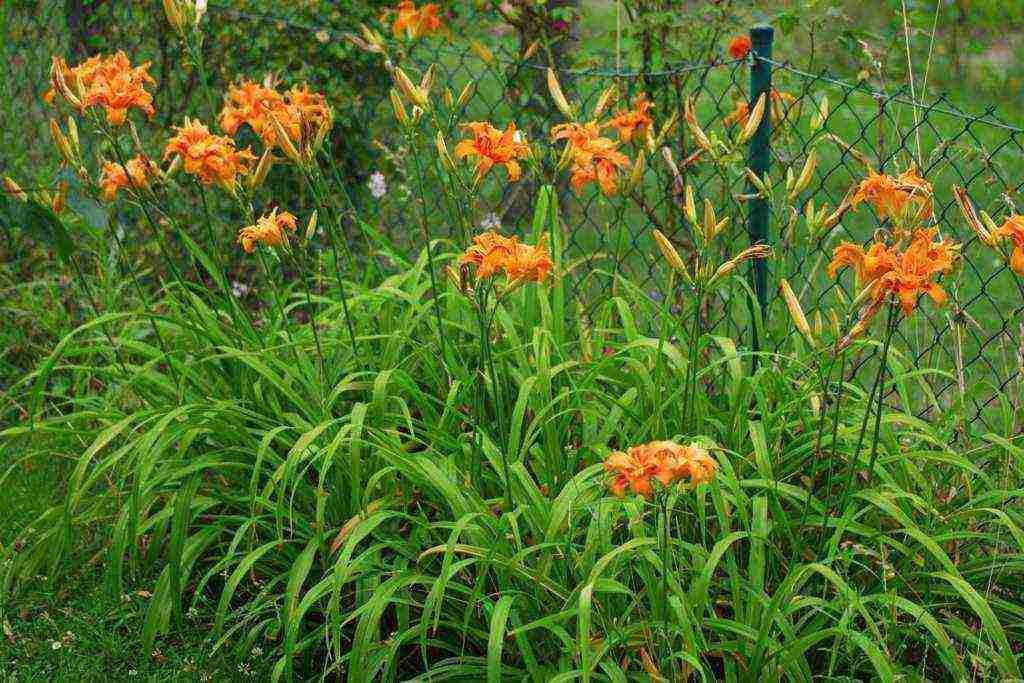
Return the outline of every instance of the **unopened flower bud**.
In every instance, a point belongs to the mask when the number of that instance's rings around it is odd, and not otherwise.
[[[687,270],[685,264],[675,248],[663,233],[654,228],[652,235],[655,241],[666,261],[675,271],[688,278]]]
[[[309,219],[306,230],[305,237],[307,241],[311,240],[316,231],[317,227],[318,217],[318,211],[314,210]]]
[[[548,88],[553,100],[560,111],[567,119],[573,120],[574,116],[571,108],[563,92],[553,69],[547,68],[547,82]]]
[[[744,143],[748,141],[758,129],[760,125],[764,115],[766,103],[766,95],[762,93],[751,110],[747,121],[738,139],[739,143]]]
[[[4,184],[6,192],[11,196],[24,203],[28,201],[27,195],[20,186],[11,177],[4,177]]]
[[[392,88],[389,92],[390,100],[394,111],[395,117],[399,124],[403,126],[407,125],[409,120],[403,103],[397,91]]]

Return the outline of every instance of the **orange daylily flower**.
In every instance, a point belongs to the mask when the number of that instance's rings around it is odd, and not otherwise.
[[[741,59],[745,57],[752,48],[751,38],[746,35],[742,35],[733,38],[729,45],[728,50],[729,54],[735,59]]]
[[[651,479],[657,479],[662,486],[668,487],[682,480],[694,485],[712,481],[717,471],[717,462],[709,456],[706,450],[696,444],[683,446],[670,441],[655,441],[650,443],[629,448],[625,452],[617,451],[608,456],[604,463],[605,470],[613,476],[609,486],[615,496],[622,496],[627,489],[649,498],[653,491]]]
[[[396,17],[392,25],[393,34],[397,38],[404,34],[407,39],[412,40],[437,32],[441,27],[441,20],[439,16],[440,7],[434,3],[428,3],[419,8],[410,0],[403,0],[394,9]]]
[[[518,160],[527,158],[530,152],[528,144],[524,142],[514,123],[509,123],[504,132],[487,122],[472,122],[463,125],[470,132],[470,136],[460,141],[455,147],[454,156],[460,158],[471,156],[477,156],[476,175],[479,181],[497,164],[505,167],[509,181],[514,182],[521,177],[521,168]]]
[[[586,124],[570,123],[560,124],[553,127],[550,134],[552,141],[563,139],[567,140],[572,158],[571,185],[578,191],[589,182],[597,182],[605,195],[614,195],[618,190],[617,179],[618,169],[630,167],[630,158],[617,150],[618,143],[600,136],[598,123],[592,121]]]
[[[225,96],[225,103],[219,117],[219,124],[222,130],[229,135],[235,135],[242,124],[248,124],[264,143],[271,147],[275,144],[276,134],[273,126],[268,118],[272,112],[284,109],[284,98],[275,90],[250,80],[243,80],[236,85],[231,85]]]
[[[152,96],[144,87],[156,82],[148,72],[150,62],[134,67],[123,50],[106,57],[95,56],[73,68],[69,68],[63,59],[54,57],[51,72],[51,89],[44,93],[43,99],[51,104],[57,93],[62,91],[73,105],[82,109],[99,106],[104,107],[108,124],[115,126],[123,125],[128,109],[138,108],[150,118],[156,113],[152,105]],[[62,89],[60,80],[67,86],[67,90]]]
[[[863,201],[872,205],[880,219],[922,221],[932,216],[932,185],[919,174],[916,167],[912,167],[895,177],[871,171],[858,187],[852,199],[851,205],[855,207]]]
[[[279,246],[287,242],[287,231],[295,232],[297,220],[294,215],[286,211],[280,212],[275,208],[271,213],[260,217],[255,225],[246,226],[239,231],[237,241],[243,248],[246,253],[253,253],[257,243],[270,247]]]
[[[164,159],[177,155],[181,158],[186,172],[195,176],[202,184],[218,184],[227,188],[233,187],[238,175],[250,173],[250,164],[256,161],[256,157],[248,149],[236,150],[234,140],[229,137],[212,134],[206,126],[198,121],[186,118],[184,126],[174,126],[175,134],[166,144]]]
[[[992,235],[997,242],[1008,238],[1014,246],[1008,262],[1010,268],[1018,275],[1024,276],[1024,216],[1018,215],[1013,215],[1005,219],[1004,223],[995,230]]]
[[[882,307],[883,303],[899,301],[904,316],[911,316],[921,295],[927,295],[938,305],[942,305],[947,297],[945,291],[934,279],[952,270],[959,255],[960,245],[946,240],[935,240],[937,229],[917,229],[904,252],[876,241],[866,251],[857,245],[843,243],[836,247],[833,260],[827,269],[833,278],[840,267],[852,266],[857,273],[858,287],[865,287],[869,302],[862,312],[860,319],[840,345],[847,344],[866,329],[871,319]]]
[[[511,284],[525,281],[539,283],[546,279],[552,268],[552,261],[547,245],[547,236],[543,234],[535,246],[520,243],[515,236],[506,236],[490,231],[474,236],[473,243],[460,258],[460,264],[474,266],[477,280],[492,277],[500,271],[505,274]]]
[[[101,197],[106,201],[111,202],[115,200],[120,189],[125,188],[135,190],[149,188],[149,178],[156,178],[159,174],[159,169],[153,161],[140,155],[129,160],[123,166],[121,163],[108,161],[103,164],[102,172],[99,184],[101,191]]]
[[[828,267],[828,275],[833,279],[840,268],[850,266],[854,268],[858,286],[869,284],[894,268],[898,255],[887,245],[881,242],[872,243],[866,251],[859,245],[848,242],[843,242],[834,249],[833,258]]]
[[[600,137],[600,125],[595,121],[591,121],[584,124],[573,122],[558,124],[552,127],[550,134],[551,141],[566,140],[575,149],[584,147],[592,140]]]
[[[546,242],[546,235],[542,236],[536,246],[519,243],[515,236],[508,237],[492,232],[486,232],[473,237],[474,244],[470,246],[460,259],[461,264],[475,266],[477,279],[489,278],[502,270],[510,282],[527,281],[541,283],[548,275],[553,266]]]
[[[272,119],[276,119],[292,141],[299,142],[311,136],[333,117],[324,94],[311,91],[307,85],[295,86],[283,94],[271,87],[246,80],[229,88],[219,120],[220,127],[229,135],[234,135],[243,124],[248,124],[265,145],[272,147],[278,144],[276,127]]]
[[[617,129],[620,140],[627,143],[631,141],[634,135],[644,136],[650,131],[654,123],[648,112],[654,106],[643,93],[636,98],[632,109],[620,112],[604,125],[613,127]]]
[[[126,54],[121,50],[103,61],[92,75],[92,79],[82,101],[84,107],[104,106],[108,123],[113,126],[120,126],[124,121],[129,108],[138,108],[150,118],[155,114],[151,94],[145,90],[146,84],[156,84],[148,72],[150,61],[136,67],[132,66]]]
[[[544,281],[550,272],[553,265],[550,253],[547,246],[547,234],[540,236],[536,245],[529,245],[517,243],[515,251],[505,266],[506,275],[511,282],[530,282],[539,283]]]

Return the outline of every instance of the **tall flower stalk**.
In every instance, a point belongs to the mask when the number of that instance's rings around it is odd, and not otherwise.
[[[509,434],[509,426],[505,412],[505,398],[502,383],[497,371],[492,340],[492,325],[501,303],[520,287],[528,283],[541,284],[549,277],[553,266],[544,235],[536,245],[521,244],[516,237],[506,237],[493,232],[478,234],[460,258],[458,272],[451,271],[451,277],[457,282],[461,292],[472,304],[477,320],[479,336],[481,370],[489,375],[498,434]],[[495,440],[502,461],[506,508],[511,511],[513,503],[509,457],[509,444],[503,444],[500,438]],[[489,421],[486,411],[482,409],[477,414],[478,428]]]

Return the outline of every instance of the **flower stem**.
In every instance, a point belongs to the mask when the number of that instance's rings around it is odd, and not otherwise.
[[[862,419],[857,442],[855,449],[851,453],[847,476],[841,495],[841,508],[846,509],[849,491],[852,484],[861,449],[863,445],[868,423],[872,412],[871,408],[875,400],[875,394],[878,393],[877,406],[877,413],[871,459],[871,467],[873,468],[876,453],[878,432],[880,424],[883,393],[881,388],[883,377],[886,371],[888,355],[893,335],[898,322],[895,312],[897,308],[895,304],[890,303],[885,336],[880,362]]]

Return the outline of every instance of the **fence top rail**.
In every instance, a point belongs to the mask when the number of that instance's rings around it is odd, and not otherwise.
[[[556,73],[567,76],[621,78],[631,79],[668,77],[711,68],[731,66],[746,61],[742,59],[721,59],[702,62],[685,62],[665,69],[648,71],[599,68],[569,68],[557,67],[553,69]],[[264,12],[256,12],[223,6],[210,5],[209,10],[225,13],[237,17],[283,24],[293,28],[313,33],[322,32],[333,38],[342,39],[349,31],[339,30],[330,27],[298,21],[290,17]],[[495,61],[502,64],[521,68],[545,71],[552,67],[546,64],[519,60],[507,56],[494,55]],[[463,56],[469,50],[460,50],[436,45],[433,49],[436,53],[457,56]],[[351,26],[350,31],[358,30],[358,26]]]
[[[788,60],[779,60],[757,56],[751,53],[750,59],[760,59],[779,69],[808,80],[817,81],[890,102],[895,102],[929,112],[958,118],[964,120],[1001,129],[1014,134],[1024,133],[1024,128],[1006,122],[998,118],[996,106],[989,106],[981,114],[971,114],[960,110],[941,94],[930,103],[908,96],[902,88],[891,93],[836,77],[826,68],[816,74],[796,67]],[[684,63],[664,69],[649,71],[600,68],[554,68],[555,72],[562,75],[577,77],[597,77],[630,79],[645,78],[662,78],[715,68],[733,66],[748,59],[714,59],[703,62]],[[211,3],[210,10],[248,19],[278,23],[308,32],[323,32],[336,39],[344,39],[345,32],[330,27],[298,21],[293,18],[272,13],[243,10]],[[495,55],[495,60],[502,64],[522,68],[546,71],[550,67],[545,64],[518,60],[505,56]],[[435,52],[455,56],[464,55],[466,51],[443,46],[435,46]]]
[[[997,109],[996,105],[989,105],[981,114],[972,114],[962,111],[955,107],[944,94],[940,94],[930,103],[907,96],[904,88],[892,92],[888,92],[837,78],[827,69],[814,73],[797,68],[788,60],[780,61],[769,58],[754,56],[758,59],[770,64],[775,68],[808,80],[821,82],[853,92],[858,92],[888,102],[897,102],[926,112],[944,115],[1005,130],[1012,134],[1024,133],[1024,128],[1003,121],[996,116]]]

